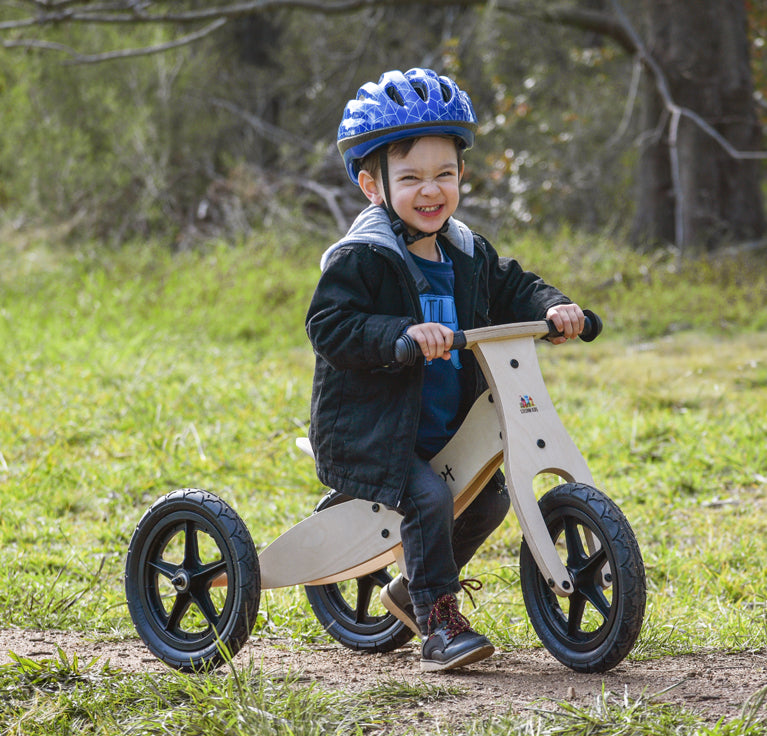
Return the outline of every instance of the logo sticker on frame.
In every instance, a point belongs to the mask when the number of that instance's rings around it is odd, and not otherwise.
[[[532,396],[526,395],[520,395],[520,413],[524,414],[529,413],[538,412],[538,408],[536,407],[535,402]]]

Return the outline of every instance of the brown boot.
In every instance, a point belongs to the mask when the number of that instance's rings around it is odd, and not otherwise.
[[[381,589],[380,599],[384,607],[398,619],[412,630],[416,634],[420,636],[421,634],[417,624],[414,608],[409,595],[406,581],[400,573],[385,586]]]
[[[494,647],[486,637],[474,631],[465,616],[460,613],[456,597],[451,594],[447,594],[438,599],[431,612],[428,623],[429,636],[422,642],[421,670],[425,672],[448,670],[479,661],[493,655]]]

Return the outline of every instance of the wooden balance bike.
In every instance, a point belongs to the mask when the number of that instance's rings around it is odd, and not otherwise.
[[[531,623],[546,649],[563,664],[577,672],[603,672],[615,666],[631,651],[642,626],[646,596],[644,567],[637,540],[625,516],[609,497],[596,488],[586,462],[561,423],[547,391],[538,365],[535,340],[557,335],[550,322],[538,321],[480,328],[456,333],[453,347],[473,350],[490,387],[475,403],[458,432],[431,463],[453,491],[457,518],[503,464],[513,507],[523,533],[519,563],[522,595]],[[294,525],[258,554],[249,531],[236,512],[220,498],[202,489],[181,489],[160,498],[145,512],[133,534],[126,560],[125,582],[128,607],[137,631],[152,653],[173,668],[189,671],[222,664],[246,643],[257,617],[261,590],[303,584],[313,611],[330,636],[351,649],[384,652],[403,646],[415,633],[381,606],[378,593],[396,574],[395,564],[406,575],[399,528],[402,516],[387,507],[329,491],[309,517]],[[532,486],[535,476],[551,473],[565,481],[537,500]],[[410,364],[419,357],[416,343],[405,335],[397,341],[397,361]],[[600,319],[589,311],[582,339],[593,340],[601,330]],[[301,437],[296,444],[311,455],[309,441]]]

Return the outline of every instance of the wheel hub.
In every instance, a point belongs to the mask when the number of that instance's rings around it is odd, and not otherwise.
[[[178,593],[186,593],[189,589],[191,579],[189,574],[185,569],[180,569],[171,580],[172,583]]]

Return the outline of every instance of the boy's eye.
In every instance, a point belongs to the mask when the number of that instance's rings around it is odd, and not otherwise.
[[[415,175],[410,174],[398,177],[398,181],[405,182],[416,182],[421,181],[419,177]],[[456,173],[452,171],[447,170],[438,174],[436,178],[439,179],[450,179],[456,177]]]

